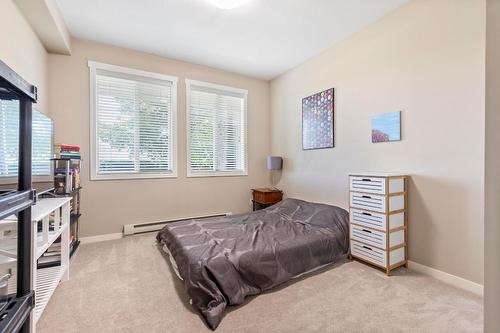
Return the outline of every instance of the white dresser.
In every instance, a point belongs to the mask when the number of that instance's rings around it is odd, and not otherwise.
[[[407,208],[408,204],[407,196],[408,182],[408,176],[401,174],[363,173],[350,173],[349,177],[350,215],[350,256],[376,266],[385,270],[388,276],[393,269],[402,266],[407,266],[408,222]]]

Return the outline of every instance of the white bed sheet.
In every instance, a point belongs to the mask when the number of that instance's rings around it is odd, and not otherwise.
[[[172,266],[177,276],[180,280],[183,280],[181,276],[180,275],[177,263],[176,264],[175,260],[171,254],[170,250],[168,248],[164,243],[162,240],[162,249],[166,252],[168,256]]]

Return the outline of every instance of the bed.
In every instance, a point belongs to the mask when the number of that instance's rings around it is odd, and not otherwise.
[[[287,199],[277,204],[256,212],[219,218],[181,221],[168,224],[157,234],[157,239],[167,250],[174,266],[184,283],[192,304],[201,313],[210,329],[216,329],[223,317],[225,308],[229,305],[242,304],[246,296],[259,294],[303,274],[344,259],[348,252],[348,212],[341,208],[333,206],[308,202],[296,199]]]

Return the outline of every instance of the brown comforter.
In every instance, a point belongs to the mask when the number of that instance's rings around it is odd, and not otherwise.
[[[258,294],[272,288],[301,274],[326,264],[335,262],[345,257],[348,251],[348,213],[341,208],[322,204],[317,204],[294,199],[287,199],[266,209],[246,214],[217,218],[176,222],[167,225],[157,235],[158,241],[163,241],[170,251],[176,262],[193,305],[202,314],[210,328],[215,329],[219,324],[227,305],[241,304],[246,296]]]

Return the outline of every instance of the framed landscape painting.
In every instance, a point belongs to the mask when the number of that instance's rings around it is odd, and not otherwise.
[[[305,98],[302,101],[302,134],[303,150],[330,148],[334,148],[334,89],[332,88]]]
[[[396,112],[386,113],[385,114],[372,116],[372,143],[384,142],[397,141],[401,141],[401,110]]]

